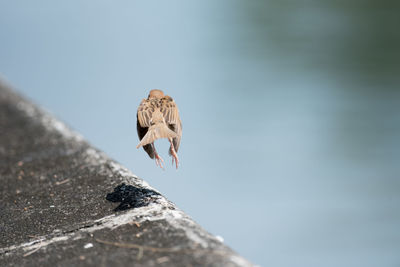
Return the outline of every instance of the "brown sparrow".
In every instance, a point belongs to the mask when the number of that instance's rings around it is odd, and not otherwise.
[[[182,132],[182,126],[177,106],[173,99],[169,96],[165,95],[161,90],[154,89],[150,91],[147,99],[143,99],[140,104],[137,111],[137,131],[140,142],[137,146],[137,148],[143,147],[150,157],[156,161],[156,165],[162,168],[163,159],[158,154],[155,148],[154,141],[163,138],[167,138],[170,143],[169,155],[172,155],[172,164],[175,160],[176,167],[178,169],[179,161],[177,153],[180,143]]]

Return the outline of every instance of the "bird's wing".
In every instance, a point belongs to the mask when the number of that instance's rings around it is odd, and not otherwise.
[[[165,96],[162,100],[161,107],[160,105],[160,110],[163,114],[165,121],[168,124],[174,124],[176,125],[180,123],[178,108],[176,104],[172,98],[168,96]]]
[[[152,114],[154,111],[154,107],[152,107],[150,102],[145,99],[143,99],[139,106],[137,111],[137,115],[138,125],[140,124],[141,127],[149,127],[151,126],[151,122]]]
[[[173,137],[173,142],[175,150],[178,151],[178,150],[180,143],[182,132],[182,126],[179,114],[178,108],[176,104],[172,98],[168,96],[165,96],[162,100],[161,108],[160,109],[163,114],[165,121],[170,129],[177,133],[177,137]]]
[[[145,136],[148,130],[148,127],[141,127],[139,121],[137,121],[137,131],[139,139],[140,140],[142,140],[144,136]],[[153,146],[150,144],[146,144],[148,145],[144,145],[143,148],[147,153],[150,157],[150,158],[154,159],[155,153]]]
[[[180,119],[179,122],[177,125],[170,124],[172,125],[168,125],[170,129],[177,133],[177,137],[174,137],[173,140],[174,147],[176,152],[178,152],[178,151],[180,144],[182,133],[182,125]],[[170,150],[170,154],[172,154],[171,152]]]
[[[149,104],[144,98],[139,106],[137,113],[137,132],[139,139],[141,141],[146,134],[150,125],[150,121],[151,115],[153,111],[152,110],[150,106],[149,108]],[[155,155],[154,147],[150,144],[148,144],[143,146],[144,149],[150,157],[151,158],[153,159]]]

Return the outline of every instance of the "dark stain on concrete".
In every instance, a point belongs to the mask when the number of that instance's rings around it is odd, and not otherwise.
[[[161,195],[155,191],[149,189],[136,187],[132,185],[127,185],[123,183],[114,188],[114,192],[107,194],[106,199],[112,202],[121,202],[119,206],[113,210],[115,211],[119,211],[146,206],[150,203],[155,200],[155,197]]]

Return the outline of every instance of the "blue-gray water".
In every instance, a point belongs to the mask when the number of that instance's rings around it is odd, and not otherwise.
[[[237,1],[91,1],[0,1],[0,71],[5,78],[23,93],[52,112],[82,134],[92,143],[132,170],[162,192],[209,231],[222,236],[227,244],[254,263],[264,266],[400,266],[400,19],[400,3],[393,1],[299,1],[295,0]],[[165,171],[160,170],[137,145],[135,114],[138,105],[151,88],[160,88],[175,99],[179,106],[183,123],[183,137],[180,151],[181,167],[177,172],[169,163]],[[166,140],[156,144],[165,160],[169,160]]]

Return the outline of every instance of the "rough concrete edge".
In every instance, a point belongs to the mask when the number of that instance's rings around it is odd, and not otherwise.
[[[29,117],[36,120],[39,118],[42,125],[48,130],[52,132],[56,132],[62,135],[66,139],[70,140],[74,140],[77,142],[83,142],[84,140],[83,136],[69,128],[69,127],[59,120],[54,117],[51,113],[45,110],[45,109],[34,104],[33,101],[29,100],[17,93],[16,89],[8,83],[0,76],[0,86],[3,90],[7,91],[6,94],[1,96],[10,100],[10,99],[14,98],[14,101],[17,102],[17,109],[25,113]]]
[[[160,194],[156,202],[144,207],[133,209],[120,214],[115,214],[101,218],[93,222],[89,222],[71,231],[63,232],[60,230],[56,230],[51,234],[43,236],[38,236],[35,240],[3,248],[0,248],[0,254],[8,254],[21,249],[24,251],[34,251],[54,243],[65,241],[72,238],[75,240],[83,238],[82,233],[89,233],[106,228],[113,229],[127,224],[134,221],[140,223],[147,221],[154,221],[163,220],[167,222],[176,229],[184,231],[187,237],[205,249],[208,248],[210,240],[222,244],[220,238],[212,235],[203,229],[186,214]],[[12,86],[5,82],[0,78],[0,87],[8,91],[5,97],[14,98],[18,109],[29,117],[36,120],[39,118],[40,123],[49,131],[56,132],[66,139],[81,143],[87,143],[82,135],[74,131],[65,124],[54,117],[51,113],[27,100],[16,92]],[[104,153],[91,146],[85,151],[93,165],[100,165],[108,163],[114,171],[120,175],[126,183],[150,189],[159,192],[142,179],[135,175],[129,170],[117,162],[111,159]],[[254,266],[251,263],[239,255],[231,252],[228,259],[239,266]]]

